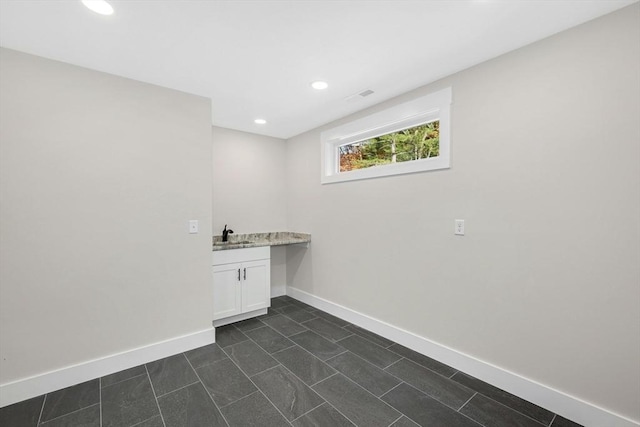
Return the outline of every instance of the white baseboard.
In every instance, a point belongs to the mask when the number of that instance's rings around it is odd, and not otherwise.
[[[215,343],[215,328],[205,330],[186,335],[96,359],[0,385],[0,407],[2,407],[34,397],[133,367],[209,344]]]
[[[576,422],[586,427],[640,427],[640,422],[634,421],[582,400],[509,371],[392,325],[293,287],[287,287],[287,295],[329,313],[411,349],[509,392],[535,404]]]

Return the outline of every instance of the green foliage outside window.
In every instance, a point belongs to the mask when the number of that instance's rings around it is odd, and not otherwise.
[[[339,147],[340,161],[340,172],[361,169],[375,166],[435,157],[439,156],[439,121],[435,121],[407,129]]]

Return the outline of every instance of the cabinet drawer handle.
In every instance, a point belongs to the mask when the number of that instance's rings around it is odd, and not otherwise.
[[[241,279],[241,276],[240,269],[238,269],[238,281],[242,280]]]
[[[244,280],[246,280],[246,268],[244,268]]]

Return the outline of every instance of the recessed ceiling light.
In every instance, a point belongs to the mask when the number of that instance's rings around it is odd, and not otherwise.
[[[316,81],[312,83],[311,84],[311,85],[314,89],[319,90],[323,90],[327,88],[329,84],[323,81]]]
[[[268,122],[264,119],[256,119],[253,121],[257,124],[265,124]]]
[[[82,2],[86,7],[95,12],[104,15],[110,15],[114,13],[114,10],[112,6],[104,0],[82,0]]]

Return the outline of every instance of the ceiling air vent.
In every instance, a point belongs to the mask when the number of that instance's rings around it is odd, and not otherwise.
[[[355,94],[349,96],[343,99],[346,100],[344,101],[351,102],[356,101],[366,97],[373,94],[374,92],[373,90],[367,89]]]

